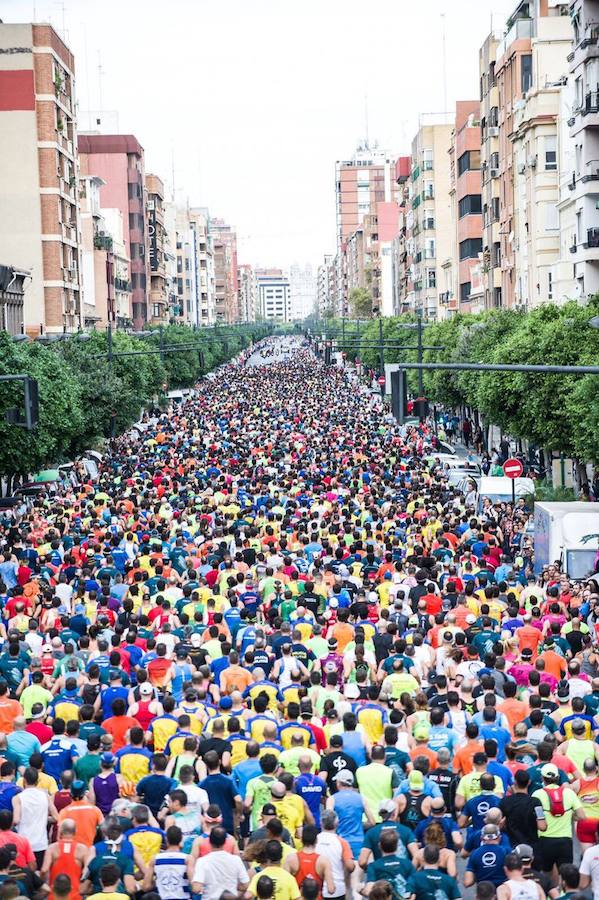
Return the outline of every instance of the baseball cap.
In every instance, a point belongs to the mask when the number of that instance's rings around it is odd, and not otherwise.
[[[333,734],[330,739],[330,747],[343,747],[343,739],[341,735],[337,734]]]
[[[153,692],[153,688],[151,684],[147,682],[145,682],[140,685],[139,691],[140,689],[140,695],[145,696],[150,696]]]
[[[429,727],[425,724],[422,723],[417,725],[414,729],[413,735],[416,740],[428,740],[430,733]]]
[[[529,862],[533,860],[534,854],[533,848],[527,844],[520,844],[515,847],[514,852],[517,855],[521,862]]]
[[[267,803],[263,805],[263,806],[261,811],[263,815],[276,815],[276,810],[275,806],[271,803]]]
[[[410,788],[416,789],[420,789],[420,790],[424,788],[424,777],[422,773],[418,770],[413,770],[408,777],[408,783]]]
[[[354,775],[349,769],[345,768],[340,771],[334,776],[334,780],[339,783],[344,784],[349,786],[353,786],[354,782]]]
[[[73,781],[71,787],[71,796],[75,799],[81,799],[84,797],[86,790],[86,785],[84,781],[78,779]]]
[[[337,646],[337,640],[334,638],[329,638],[328,641],[328,647],[332,649],[336,648]]]
[[[550,763],[544,764],[541,770],[541,774],[543,778],[554,779],[559,778],[559,771],[556,765]]]
[[[115,761],[115,756],[110,751],[102,753],[100,758],[102,763],[108,765],[113,765]]]
[[[389,799],[383,799],[379,804],[379,813],[392,813],[396,810],[396,806],[393,800]]]
[[[481,840],[484,841],[492,840],[496,839],[500,837],[500,832],[496,825],[490,824],[483,826],[481,833]]]
[[[231,708],[232,706],[232,701],[231,697],[227,696],[223,697],[222,697],[219,704],[221,709],[226,710]]]

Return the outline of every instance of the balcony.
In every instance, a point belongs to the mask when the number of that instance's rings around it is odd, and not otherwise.
[[[123,292],[130,292],[130,282],[124,278],[115,277],[114,282],[114,286],[116,290]]]
[[[504,39],[503,43],[506,51],[515,41],[529,39],[534,36],[534,20],[531,18],[522,18],[514,21],[511,27],[508,31]]]
[[[113,245],[113,240],[111,236],[103,232],[99,232],[94,235],[94,248],[99,250],[112,251]]]
[[[587,240],[583,243],[582,247],[586,249],[595,248],[599,248],[599,228],[591,228],[587,230]]]
[[[412,181],[416,181],[420,175],[420,168],[421,167],[417,166],[412,170]]]
[[[447,289],[447,291],[439,293],[439,303],[443,305],[449,304],[453,297],[453,291]]]
[[[435,228],[435,219],[433,218],[428,218],[424,220],[423,225],[424,230],[434,230]]]
[[[599,112],[599,88],[598,90],[586,92],[585,100],[582,112],[583,115]]]
[[[415,209],[419,206],[422,201],[422,199],[421,195],[416,195],[413,200],[412,204],[412,208]]]
[[[434,199],[434,190],[430,190],[423,191],[422,194],[422,199],[425,201]]]

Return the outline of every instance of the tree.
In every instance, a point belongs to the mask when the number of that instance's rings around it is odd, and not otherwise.
[[[371,317],[373,313],[372,304],[372,296],[370,291],[365,288],[353,288],[350,293],[349,300],[353,313],[356,317],[361,318]]]

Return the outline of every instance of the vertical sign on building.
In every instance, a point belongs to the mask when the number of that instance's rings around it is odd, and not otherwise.
[[[158,270],[157,238],[156,229],[156,215],[155,200],[147,200],[148,218],[149,251],[150,259],[150,268],[153,273]]]

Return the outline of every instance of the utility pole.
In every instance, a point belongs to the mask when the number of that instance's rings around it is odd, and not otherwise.
[[[160,360],[162,364],[164,361],[164,330],[163,325],[159,325],[159,338]]]
[[[113,323],[109,322],[107,328],[107,345],[109,368],[112,373],[113,363],[113,339],[112,324]]]
[[[383,317],[379,316],[379,363],[380,367],[381,377],[385,377],[384,343],[383,328],[382,318]],[[381,397],[384,398],[385,392],[385,386],[381,384]]]
[[[420,365],[423,361],[423,331],[422,314],[421,310],[418,310],[417,315],[417,360]],[[423,369],[418,369],[418,393],[419,397],[424,397],[423,378]]]

